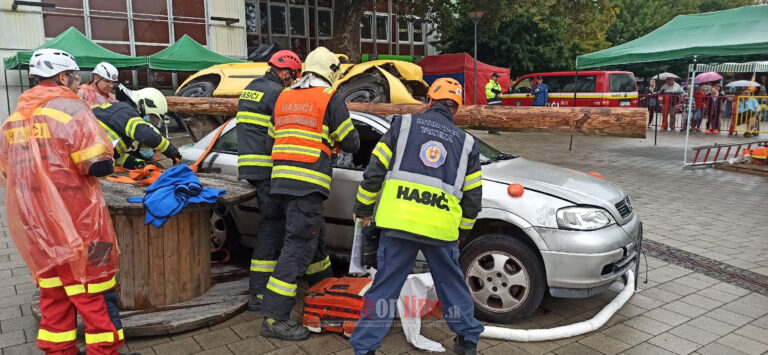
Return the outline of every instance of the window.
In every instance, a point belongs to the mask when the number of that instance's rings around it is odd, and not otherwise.
[[[290,7],[290,17],[291,35],[296,36],[306,36],[305,17],[305,9],[302,7]]]
[[[609,92],[629,92],[636,91],[637,89],[633,74],[609,74]]]
[[[416,43],[424,43],[423,23],[421,20],[417,20],[412,23],[413,29],[413,42]]]
[[[319,8],[317,11],[318,27],[318,36],[328,38],[332,37],[332,11],[329,9],[323,9]]]
[[[249,33],[258,33],[259,25],[259,21],[257,4],[248,2],[245,2],[245,10],[246,32]]]
[[[286,11],[285,6],[281,5],[273,5],[270,7],[271,27],[271,33],[278,35],[286,35]]]
[[[399,42],[410,42],[409,23],[409,22],[403,19],[399,20],[398,21],[398,38]]]
[[[373,14],[364,14],[361,19],[360,30],[360,34],[361,40],[372,40],[372,28]]]
[[[390,27],[389,26],[389,16],[385,14],[381,15],[377,14],[376,17],[376,39],[379,40],[385,41],[389,40]]]
[[[264,34],[268,34],[269,32],[268,24],[267,7],[266,3],[260,3],[259,6],[259,16],[261,33]]]
[[[514,93],[530,93],[533,79],[530,77],[521,80],[514,88]]]
[[[216,142],[211,150],[222,152],[234,153],[237,154],[238,150],[237,137],[236,133],[237,129],[231,129],[222,135]]]

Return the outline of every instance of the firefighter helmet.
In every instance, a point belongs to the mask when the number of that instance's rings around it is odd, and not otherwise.
[[[79,68],[74,57],[65,51],[51,48],[36,50],[30,59],[29,66],[29,74],[46,78],[50,78],[64,71],[78,71]]]
[[[119,74],[118,69],[109,63],[105,62],[100,62],[102,63],[97,64],[92,73],[98,75],[103,78],[107,80],[115,82],[118,81],[118,76]]]
[[[447,99],[456,102],[459,106],[462,105],[463,99],[463,93],[461,84],[456,80],[449,78],[438,78],[433,83],[429,89],[428,93],[428,97],[434,100],[442,100]]]
[[[311,72],[326,80],[331,85],[336,81],[340,73],[340,62],[336,55],[325,47],[318,47],[307,55],[305,63],[305,72]]]
[[[302,66],[301,60],[299,58],[295,53],[289,50],[280,50],[273,55],[268,62],[268,64],[276,68],[283,69],[289,69],[295,72],[297,78],[300,77]]]
[[[164,95],[159,90],[150,87],[134,91],[132,91],[131,96],[132,101],[134,102],[142,115],[154,114],[160,116],[164,115],[168,111],[167,106],[167,102]]]

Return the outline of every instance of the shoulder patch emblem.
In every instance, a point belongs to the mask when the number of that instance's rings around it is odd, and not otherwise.
[[[444,163],[446,158],[447,152],[443,144],[437,141],[432,140],[423,144],[421,148],[420,154],[420,158],[425,166],[436,168],[440,167]]]

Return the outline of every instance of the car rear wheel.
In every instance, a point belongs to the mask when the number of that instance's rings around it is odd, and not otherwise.
[[[470,291],[471,296],[475,304],[475,315],[480,319],[498,323],[508,323],[512,321],[530,316],[539,306],[546,289],[544,268],[537,256],[529,247],[519,240],[505,234],[489,234],[478,237],[467,245],[461,252],[460,264]]]
[[[233,251],[233,249],[238,249],[240,242],[240,235],[234,220],[231,215],[228,214],[221,216],[214,212],[211,216],[210,223],[210,242],[212,251],[217,251],[223,249]]]
[[[346,102],[365,102],[378,103],[389,102],[389,90],[387,80],[379,73],[371,72],[356,76],[340,86],[339,91]]]
[[[216,87],[215,83],[207,79],[203,79],[199,80],[195,80],[186,85],[178,92],[178,96],[187,97],[211,97]]]

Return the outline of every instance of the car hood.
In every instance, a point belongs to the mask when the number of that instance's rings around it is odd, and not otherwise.
[[[625,192],[620,188],[605,180],[593,177],[585,173],[518,157],[513,159],[483,165],[483,178],[490,180],[507,184],[517,183],[522,185],[527,189],[533,190],[566,200],[575,204],[600,206],[615,213],[615,204],[624,198]]]

